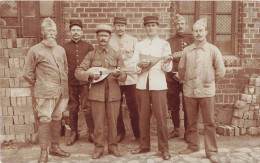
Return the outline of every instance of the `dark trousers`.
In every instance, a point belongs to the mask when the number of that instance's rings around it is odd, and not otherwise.
[[[168,89],[167,92],[167,99],[168,109],[171,113],[172,123],[173,121],[174,128],[180,128],[180,117],[179,113],[180,109],[180,96],[179,96],[182,91],[183,94],[183,85],[176,81],[172,81],[174,82],[167,82]],[[187,123],[187,118],[185,108],[184,97],[182,94],[182,103],[184,114],[184,127],[186,131]]]
[[[136,92],[137,102],[140,121],[139,120],[140,134],[140,148],[146,149],[150,148],[150,118],[153,111],[153,113],[156,119],[157,126],[158,146],[158,150],[162,152],[168,152],[168,134],[167,121],[166,94],[166,90],[158,90],[154,91],[144,90],[138,90],[137,88]]]
[[[72,131],[77,131],[78,117],[78,116],[79,109],[80,105],[83,112],[85,115],[86,122],[88,127],[88,131],[89,133],[93,133],[94,131],[94,124],[92,114],[92,110],[90,106],[88,98],[89,92],[89,85],[87,84],[83,85],[70,85],[69,88],[69,100],[68,104],[70,127]]]
[[[140,137],[139,124],[139,118],[137,106],[136,102],[136,98],[135,94],[136,90],[136,85],[127,85],[125,86],[120,86],[121,92],[121,96],[122,96],[120,104],[120,109],[117,124],[117,130],[118,134],[125,135],[126,131],[125,130],[125,126],[123,120],[122,112],[123,94],[125,94],[126,103],[129,110],[130,116],[131,125],[135,138],[139,138]]]
[[[186,107],[187,117],[187,127],[186,138],[188,145],[188,149],[194,150],[198,150],[199,148],[199,136],[198,121],[198,117],[199,109],[201,110],[204,126],[204,136],[205,148],[206,156],[210,157],[209,156],[217,152],[216,131],[216,127],[214,119],[214,97],[198,98],[196,98],[184,97]]]
[[[120,101],[113,101],[109,102],[99,101],[90,100],[91,106],[93,108],[92,113],[95,127],[94,132],[95,151],[103,152],[104,150],[105,142],[104,135],[104,131],[105,119],[107,119],[108,129],[108,150],[115,150],[118,148],[117,141],[117,122],[119,111],[120,105]]]

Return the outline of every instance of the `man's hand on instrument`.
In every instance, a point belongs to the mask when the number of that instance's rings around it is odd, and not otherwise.
[[[145,59],[141,61],[141,64],[142,68],[145,68],[149,66],[151,62],[149,59]]]
[[[101,71],[95,70],[94,71],[90,73],[90,78],[94,79],[95,80],[99,79],[100,75],[101,75],[100,72]]]
[[[116,76],[119,76],[121,72],[120,69],[120,67],[114,69],[114,73],[112,73]]]
[[[173,57],[171,56],[166,56],[164,60],[164,63],[170,63],[172,61]]]

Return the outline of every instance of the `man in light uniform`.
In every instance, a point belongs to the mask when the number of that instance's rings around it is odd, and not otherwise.
[[[133,73],[129,72],[131,73],[128,73],[127,78],[125,82],[120,82],[121,96],[122,96],[121,100],[120,111],[117,123],[117,130],[118,134],[117,139],[119,143],[124,137],[126,133],[124,124],[123,119],[122,112],[123,94],[125,95],[126,103],[129,110],[132,129],[136,140],[139,140],[140,136],[139,127],[139,119],[137,107],[135,94],[137,78],[137,74]],[[110,40],[110,46],[114,49],[119,52],[123,59],[126,67],[130,68],[135,66],[135,63],[133,59],[133,55],[136,43],[138,43],[137,38],[130,36],[125,33],[125,30],[127,22],[126,18],[120,17],[114,17],[114,22],[115,34],[113,34]]]

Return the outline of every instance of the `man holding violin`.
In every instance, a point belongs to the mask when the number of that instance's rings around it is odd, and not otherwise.
[[[96,31],[98,44],[93,51],[89,52],[75,72],[75,76],[78,80],[83,81],[89,81],[90,83],[94,80],[101,78],[103,74],[98,69],[103,70],[101,69],[115,70],[110,74],[103,80],[91,84],[90,88],[89,97],[90,103],[92,110],[92,114],[94,122],[94,137],[95,149],[92,158],[97,159],[103,155],[104,151],[105,142],[104,138],[104,132],[105,118],[107,119],[108,129],[108,153],[112,154],[117,157],[122,156],[118,150],[117,137],[117,119],[119,114],[120,102],[121,98],[120,87],[118,81],[124,82],[127,76],[126,73],[120,71],[120,68],[124,67],[124,63],[122,57],[114,50],[109,46],[109,41],[111,37],[111,32],[112,30],[110,26],[103,24],[99,24]],[[96,67],[94,71],[90,71],[92,67]]]

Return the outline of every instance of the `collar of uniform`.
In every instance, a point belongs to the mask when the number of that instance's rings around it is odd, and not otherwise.
[[[97,49],[100,54],[104,49],[107,55],[111,50],[110,46],[108,45],[105,47],[103,47],[99,45],[97,45]]]
[[[193,44],[195,43],[191,44],[191,50],[197,49],[201,49],[200,48],[204,51],[206,51],[206,50],[208,46],[208,42],[205,42],[204,44],[198,47],[195,46],[197,45]]]
[[[146,39],[148,40],[146,41],[150,43],[160,39],[159,36],[157,36],[151,40],[148,36]]]
[[[111,37],[114,37],[118,39],[122,39],[126,37],[128,35],[126,34],[125,34],[120,37],[115,33],[111,35],[113,36]]]
[[[74,43],[80,43],[81,41],[81,39],[77,41],[72,39],[70,40]]]

